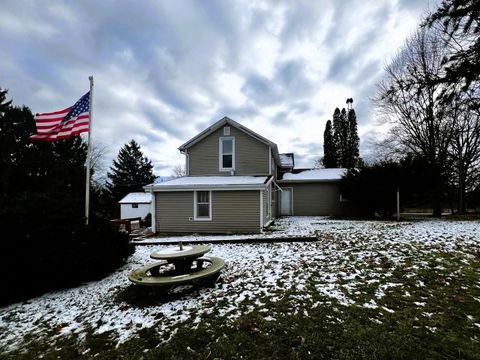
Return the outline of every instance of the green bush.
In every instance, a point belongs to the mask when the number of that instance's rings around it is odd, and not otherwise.
[[[0,213],[0,223],[2,228],[3,248],[1,254],[0,268],[2,276],[2,284],[7,291],[2,291],[0,305],[23,300],[40,295],[45,292],[66,287],[75,286],[83,282],[98,279],[107,275],[123,264],[128,256],[133,253],[133,247],[129,242],[128,236],[120,233],[106,220],[93,217],[88,227],[84,225],[83,220],[78,214],[78,204],[73,203],[70,207],[65,207],[53,198],[45,195],[33,196],[2,202]],[[40,209],[50,209],[43,213]]]

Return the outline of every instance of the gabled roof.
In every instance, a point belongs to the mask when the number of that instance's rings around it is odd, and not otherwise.
[[[179,191],[204,190],[263,190],[272,178],[272,176],[187,176],[153,184],[143,187],[148,190],[159,191],[170,191],[174,190]]]
[[[185,143],[181,145],[178,149],[182,152],[205,138],[220,128],[228,124],[230,126],[234,127],[261,142],[271,147],[273,155],[277,164],[281,164],[277,145],[271,141],[258,134],[244,126],[231,119],[227,117],[224,117],[218,121],[189,140]]]
[[[150,193],[140,192],[133,192],[128,194],[118,202],[121,204],[142,203],[151,203],[151,195]]]
[[[325,169],[309,169],[296,173],[286,173],[283,175],[283,179],[277,182],[326,182],[337,181],[341,180],[346,173],[348,169],[340,168],[329,168]]]

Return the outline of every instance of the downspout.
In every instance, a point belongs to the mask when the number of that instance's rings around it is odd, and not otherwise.
[[[185,155],[185,175],[188,176],[189,176],[189,155],[187,150],[186,149],[184,150],[180,150],[181,154]]]
[[[152,232],[156,234],[156,198],[155,194],[153,190],[153,185],[150,185],[148,190],[151,194],[151,204],[150,208],[151,216],[151,224]]]

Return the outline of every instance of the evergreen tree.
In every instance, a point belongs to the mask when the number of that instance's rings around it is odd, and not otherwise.
[[[343,163],[342,167],[349,168],[354,168],[358,160],[359,154],[359,139],[357,127],[356,115],[354,109],[350,109],[348,112],[346,124],[345,124],[348,131],[347,135],[346,144],[346,150],[344,156]]]
[[[8,92],[7,90],[2,90],[0,87],[0,117],[2,117],[5,112],[9,107],[10,109],[11,103],[13,101],[6,101],[6,96]]]
[[[337,168],[337,158],[336,149],[333,136],[332,128],[332,124],[331,120],[328,120],[325,127],[324,136],[324,142],[323,146],[324,150],[323,165],[326,168]]]
[[[444,46],[448,46],[449,52],[442,61],[445,66],[444,70],[436,80],[441,82],[446,86],[441,97],[443,102],[449,103],[452,97],[458,89],[459,84],[464,91],[470,89],[478,94],[478,89],[480,77],[480,4],[478,0],[443,0],[436,11],[428,15],[423,25],[435,28],[440,28],[443,33]],[[475,96],[471,99],[477,109],[480,106],[478,96]]]
[[[113,165],[107,175],[109,180],[107,186],[111,199],[115,204],[126,195],[131,192],[139,192],[143,191],[143,186],[153,182],[157,178],[153,174],[153,166],[148,158],[144,156],[136,140],[132,140],[120,149],[117,159],[113,161]]]
[[[335,150],[336,158],[336,167],[340,166],[343,158],[343,150],[341,146],[343,139],[342,141],[343,129],[342,131],[343,125],[342,120],[341,113],[339,108],[335,108],[333,116],[333,142]]]
[[[46,196],[57,194],[68,194],[69,201],[83,201],[85,186],[85,164],[87,147],[79,135],[66,139],[53,142],[37,142],[30,139],[31,135],[35,133],[35,125],[32,113],[28,107],[16,107],[9,106],[0,117],[0,162],[2,169],[0,177],[0,195],[11,197],[20,192],[32,194],[41,193]]]
[[[2,236],[6,239],[14,239],[3,244],[0,272],[5,275],[4,287],[10,290],[0,299],[0,307],[11,301],[18,301],[47,291],[102,277],[124,263],[123,259],[133,252],[127,238],[123,236],[107,222],[92,216],[89,227],[85,226],[84,218],[86,145],[79,136],[53,142],[33,141],[29,137],[35,133],[35,123],[30,108],[13,106],[5,100],[7,92],[0,89],[0,223],[2,227]],[[19,283],[16,279],[27,277],[32,280],[27,288]],[[57,269],[69,269],[68,274]]]
[[[327,122],[324,134],[324,152],[323,165],[327,168],[339,167],[346,168],[354,168],[359,159],[359,141],[355,111],[350,107],[354,100],[350,98],[346,100],[349,106],[348,110],[336,108],[333,115],[333,126],[330,120]]]
[[[345,108],[342,108],[340,118],[340,137],[339,135],[340,142],[338,146],[340,150],[339,165],[341,167],[346,167],[347,160],[349,156],[348,151],[348,145],[349,129],[347,115]]]

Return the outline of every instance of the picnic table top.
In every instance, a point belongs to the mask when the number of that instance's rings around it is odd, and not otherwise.
[[[154,259],[171,261],[176,260],[185,260],[193,258],[197,258],[202,256],[210,251],[210,247],[206,245],[190,245],[186,246],[183,246],[183,250],[180,250],[180,246],[172,247],[153,252],[150,257]]]

